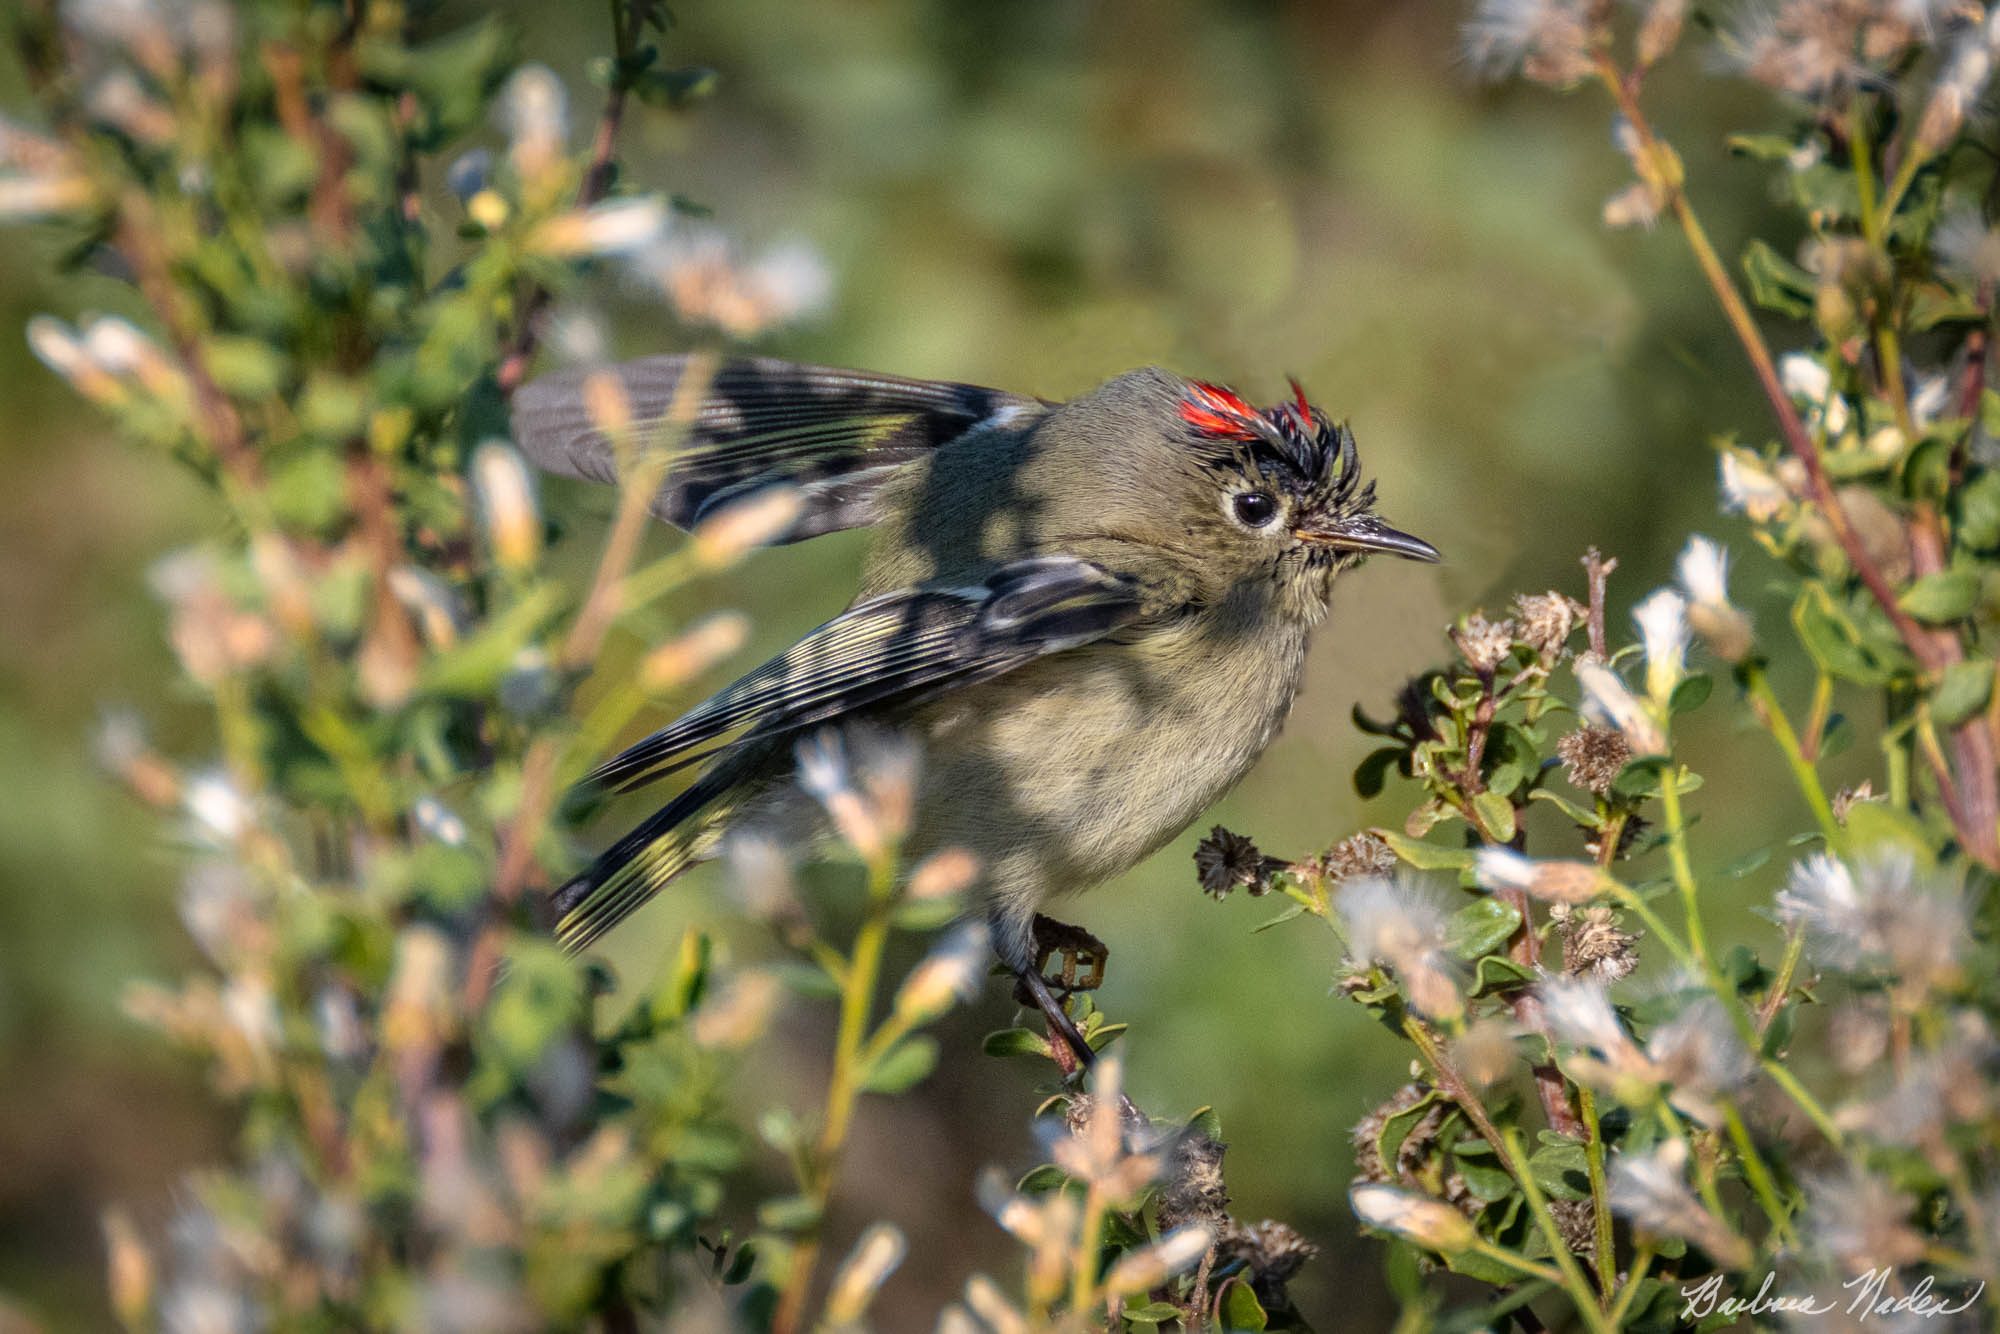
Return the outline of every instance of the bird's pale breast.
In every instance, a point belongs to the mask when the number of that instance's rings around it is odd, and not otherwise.
[[[1278,730],[1297,690],[1305,645],[1305,628],[1226,603],[1124,642],[1101,643],[1053,657],[939,701],[913,719],[928,745],[918,824],[921,849],[961,845],[979,857],[1003,926],[1023,926],[1044,899],[1085,889],[1127,869],[1170,840],[1244,775]]]

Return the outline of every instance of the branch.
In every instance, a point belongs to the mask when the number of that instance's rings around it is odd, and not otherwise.
[[[650,0],[612,0],[614,15],[623,7],[623,25],[616,30],[617,54],[605,101],[593,137],[591,155],[577,194],[576,207],[582,210],[602,200],[612,184],[616,143],[626,109],[630,85],[628,63],[651,7]],[[549,288],[540,284],[532,286],[521,298],[513,336],[496,372],[501,393],[510,397],[524,379],[537,347],[539,318],[553,298]]]

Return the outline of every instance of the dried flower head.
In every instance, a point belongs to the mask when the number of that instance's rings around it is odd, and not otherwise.
[[[1612,728],[1587,724],[1561,737],[1557,745],[1557,755],[1564,765],[1566,778],[1578,788],[1598,796],[1608,796],[1616,779],[1630,761],[1632,752],[1622,733]]]
[[[1685,674],[1685,656],[1689,640],[1686,600],[1677,591],[1662,588],[1656,591],[1636,607],[1633,616],[1640,629],[1647,668],[1647,691],[1656,705],[1662,709]]]
[[[749,618],[735,611],[721,611],[705,617],[681,634],[649,651],[639,664],[638,679],[643,689],[652,694],[664,694],[681,688],[742,648],[749,635]]]
[[[1704,536],[1692,536],[1677,561],[1679,581],[1688,594],[1688,622],[1719,657],[1734,664],[1747,656],[1753,642],[1749,617],[1729,601],[1727,589],[1727,551]]]
[[[1378,877],[1352,879],[1341,888],[1335,904],[1347,927],[1350,948],[1358,959],[1384,964],[1396,974],[1412,1007],[1432,1019],[1452,1019],[1463,1012],[1463,1002],[1453,977],[1452,959],[1446,949],[1444,915],[1432,901],[1415,890]]]
[[[489,439],[474,452],[471,464],[472,482],[494,561],[505,571],[518,574],[532,568],[541,550],[542,527],[533,478],[521,456],[504,442]]]
[[[1946,212],[1933,233],[1933,247],[1941,268],[1949,275],[1969,287],[2000,282],[2000,230],[1989,225],[1983,215],[1975,209],[1962,207]]]
[[[1216,1242],[1218,1261],[1229,1261],[1243,1265],[1261,1302],[1268,1309],[1281,1306],[1282,1288],[1320,1249],[1289,1225],[1271,1219],[1249,1225],[1227,1219]]]
[[[1908,1222],[1916,1204],[1909,1196],[1880,1177],[1850,1163],[1846,1174],[1823,1177],[1807,1183],[1806,1225],[1815,1245],[1849,1273],[1860,1273],[1884,1267],[1895,1268],[1918,1261],[1926,1251],[1923,1236]]]
[[[1222,1168],[1227,1145],[1191,1127],[1175,1138],[1165,1152],[1165,1165],[1157,1194],[1159,1226],[1168,1231],[1188,1222],[1218,1222],[1224,1219],[1230,1200]]]
[[[692,533],[689,550],[695,563],[704,570],[725,569],[759,547],[781,541],[803,511],[803,500],[794,488],[773,486],[761,488],[743,499],[728,504],[701,520]]]
[[[1614,909],[1604,906],[1585,907],[1579,910],[1560,904],[1551,914],[1561,932],[1565,973],[1609,984],[1630,975],[1638,966],[1637,944],[1638,933],[1625,931]]]
[[[1966,935],[1966,906],[1961,892],[1938,876],[1920,874],[1908,852],[1891,849],[1851,866],[1825,853],[1816,854],[1796,864],[1775,905],[1782,922],[1807,931],[1808,943],[1824,966],[1843,969],[1862,968],[1887,973],[1904,992],[1917,995],[1955,982],[1959,975],[1959,957]]]
[[[1518,1060],[1515,1044],[1515,1026],[1507,1020],[1488,1016],[1477,1021],[1452,1043],[1454,1063],[1465,1080],[1476,1088],[1485,1088],[1500,1081],[1516,1068]]]
[[[968,1002],[976,997],[986,975],[991,952],[990,928],[983,920],[969,920],[955,927],[914,969],[896,993],[893,1012],[908,1025],[926,1024],[948,1011],[954,1004]]]
[[[801,242],[788,242],[757,256],[746,258],[725,234],[713,228],[682,223],[633,256],[631,266],[642,282],[664,295],[677,316],[687,324],[713,326],[736,338],[752,338],[817,315],[828,303],[834,286],[830,270],[816,251]]]
[[[1433,1198],[1387,1185],[1365,1184],[1352,1187],[1349,1192],[1350,1206],[1362,1225],[1404,1237],[1419,1245],[1444,1254],[1454,1254],[1470,1248],[1478,1238],[1472,1222],[1458,1210]]]
[[[1214,1245],[1215,1231],[1205,1224],[1192,1224],[1168,1233],[1152,1244],[1127,1252],[1116,1261],[1104,1277],[1103,1283],[1107,1294],[1128,1297],[1147,1293],[1181,1273],[1196,1266]]]
[[[1386,876],[1394,870],[1397,863],[1395,853],[1383,839],[1372,832],[1364,831],[1354,834],[1334,845],[1320,858],[1323,875],[1336,883],[1357,876]]]
[[[904,733],[859,726],[843,730],[825,729],[801,741],[796,748],[799,785],[824,808],[840,838],[864,860],[873,862],[883,856],[908,833],[914,818],[919,761],[917,744]]]
[[[885,1223],[875,1223],[863,1232],[835,1275],[825,1302],[823,1320],[827,1326],[837,1329],[860,1322],[880,1288],[900,1265],[907,1254],[907,1242],[900,1229]]]
[[[1593,863],[1553,860],[1535,861],[1505,846],[1487,845],[1479,849],[1475,857],[1474,872],[1479,884],[1489,890],[1516,890],[1553,903],[1577,904],[1589,901],[1610,888],[1609,878]]]
[[[1679,1014],[1653,1031],[1644,1048],[1661,1081],[1670,1086],[1670,1099],[1678,1109],[1706,1125],[1715,1125],[1720,1119],[1719,1100],[1739,1091],[1755,1070],[1755,1065],[1716,999],[1704,996],[1685,1006]]]
[[[1681,1139],[1668,1139],[1646,1155],[1621,1154],[1610,1165],[1609,1198],[1613,1210],[1629,1219],[1637,1229],[1658,1236],[1680,1238],[1706,1251],[1712,1259],[1725,1268],[1739,1268],[1750,1263],[1753,1253],[1748,1243],[1702,1205],[1684,1180],[1688,1145]]]
[[[1617,728],[1635,756],[1664,755],[1667,750],[1665,735],[1647,705],[1631,693],[1611,669],[1593,660],[1579,659],[1575,667],[1577,679],[1584,692],[1583,709],[1586,718],[1597,725]]]
[[[1514,601],[1518,637],[1532,647],[1545,665],[1554,664],[1566,652],[1568,640],[1576,627],[1587,615],[1587,608],[1561,592],[1550,591],[1539,595],[1517,595]]]
[[[1217,825],[1198,843],[1194,856],[1198,879],[1204,892],[1221,901],[1238,888],[1245,888],[1253,897],[1269,892],[1270,876],[1285,865],[1282,861],[1264,855],[1248,837]]]
[[[1463,49],[1468,63],[1483,77],[1500,79],[1518,71],[1532,81],[1556,87],[1568,87],[1590,76],[1592,69],[1592,48],[1603,37],[1604,9],[1583,0],[1482,0],[1463,31]]]
[[[1620,1022],[1605,987],[1598,982],[1570,977],[1546,977],[1536,989],[1544,1014],[1556,1040],[1592,1058],[1584,1067],[1591,1074],[1641,1077],[1651,1081],[1653,1074],[1651,1065]]]
[[[1518,629],[1511,620],[1492,621],[1476,612],[1465,617],[1452,632],[1452,637],[1467,665],[1482,676],[1491,675],[1510,654]]]
[[[1754,522],[1767,523],[1788,514],[1795,503],[1792,492],[1758,455],[1740,448],[1727,448],[1719,456],[1720,481],[1725,511],[1743,514]]]

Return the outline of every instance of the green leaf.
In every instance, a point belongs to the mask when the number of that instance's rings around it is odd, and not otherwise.
[[[1994,662],[1984,659],[1974,659],[1954,664],[1947,668],[1939,684],[1931,696],[1931,711],[1934,722],[1943,727],[1954,727],[1985,708],[1991,697],[1994,680]]]
[[[1382,747],[1372,752],[1361,761],[1354,773],[1354,785],[1358,795],[1365,799],[1377,796],[1383,790],[1389,773],[1404,754],[1402,747]]]
[[[314,449],[302,452],[272,468],[265,493],[277,518],[283,523],[298,528],[316,531],[331,527],[346,511],[345,470],[340,460],[329,450]]]
[[[1121,1313],[1126,1323],[1152,1327],[1172,1320],[1178,1320],[1183,1314],[1180,1308],[1166,1302],[1156,1301],[1140,1306],[1126,1306]]]
[[[1458,1166],[1458,1173],[1474,1197],[1487,1204],[1503,1199],[1516,1188],[1513,1177],[1505,1168],[1481,1163],[1463,1162]]]
[[[1980,589],[1978,576],[1970,570],[1946,570],[1921,577],[1897,599],[1900,606],[1918,620],[1933,624],[1947,623],[1964,618],[1976,605]]]
[[[1763,240],[1754,240],[1746,249],[1742,263],[1752,299],[1761,307],[1796,319],[1805,319],[1812,315],[1815,285],[1811,275],[1782,256]]]
[[[1711,695],[1713,684],[1713,678],[1705,673],[1696,673],[1686,677],[1676,686],[1670,698],[1669,707],[1671,714],[1681,714],[1699,708]]]
[[[1506,843],[1514,837],[1516,826],[1515,813],[1511,800],[1499,793],[1488,790],[1476,794],[1472,800],[1473,808],[1486,832],[1494,842]]]
[[[1978,551],[1989,551],[2000,546],[2000,471],[1986,471],[1965,485],[1958,493],[1959,518],[1956,536],[1965,547]],[[2000,426],[2000,411],[1989,416],[1988,434],[1994,434]],[[2000,405],[2000,395],[1989,389],[1985,391],[1985,401],[1990,405]]]
[[[1393,1174],[1397,1155],[1403,1142],[1411,1131],[1428,1113],[1429,1108],[1442,1097],[1437,1090],[1431,1089],[1409,1106],[1400,1110],[1385,1118],[1373,1146],[1377,1157],[1379,1170]]]
[[[1533,970],[1503,955],[1487,954],[1479,959],[1475,969],[1475,979],[1472,993],[1476,998],[1535,983],[1536,976]]]
[[[1495,897],[1484,896],[1466,905],[1451,915],[1446,924],[1446,946],[1455,956],[1469,961],[1491,953],[1502,947],[1521,925],[1521,914],[1515,907]]]
[[[759,1205],[757,1214],[760,1226],[772,1232],[791,1233],[804,1232],[816,1226],[821,1215],[820,1207],[811,1199],[802,1195],[791,1195],[768,1200]]]
[[[1864,685],[1880,685],[1886,683],[1892,675],[1863,644],[1860,631],[1847,616],[1836,608],[1822,586],[1809,584],[1802,589],[1792,609],[1792,618],[1800,640],[1821,671],[1830,676]]]
[[[490,694],[512,665],[515,658],[560,607],[566,595],[558,584],[543,584],[460,644],[430,660],[421,679],[425,690],[438,694],[470,697]]]
[[[1305,913],[1306,909],[1303,904],[1293,903],[1275,916],[1259,924],[1252,929],[1252,934],[1260,933],[1283,924]]]
[[[1227,1283],[1219,1308],[1223,1328],[1230,1331],[1265,1331],[1268,1327],[1268,1316],[1249,1285],[1239,1278]]]
[[[1452,849],[1410,838],[1400,833],[1379,827],[1370,831],[1390,846],[1400,860],[1419,870],[1455,870],[1467,868],[1473,863],[1473,853],[1467,848]]]
[[[249,400],[267,398],[277,394],[285,382],[287,361],[279,352],[257,338],[240,335],[214,335],[203,344],[203,359],[207,370],[218,386],[233,397]]]
[[[904,1039],[881,1056],[868,1071],[862,1085],[865,1091],[886,1094],[896,1094],[906,1091],[927,1077],[936,1068],[939,1052],[937,1039],[925,1034],[918,1034]]]
[[[1565,1141],[1557,1143],[1546,1143],[1528,1158],[1530,1173],[1536,1183],[1551,1197],[1566,1200],[1589,1199],[1589,1181],[1586,1154],[1583,1144]]]
[[[1798,147],[1790,137],[1774,134],[1733,134],[1727,137],[1727,147],[1732,154],[1764,161],[1787,161]]]
[[[1529,801],[1544,801],[1552,804],[1574,823],[1585,828],[1595,830],[1598,824],[1598,818],[1594,812],[1588,811],[1557,793],[1542,788],[1538,788],[1529,794]]]
[[[1927,869],[1935,865],[1936,855],[1931,842],[1917,818],[1884,802],[1859,802],[1850,807],[1846,824],[1848,842],[1856,853],[1877,846],[1894,847],[1908,851],[1919,866]]]
[[[987,1055],[997,1057],[1029,1056],[1048,1060],[1052,1054],[1049,1043],[1043,1036],[1029,1029],[1016,1027],[988,1034],[982,1042],[982,1051]]]

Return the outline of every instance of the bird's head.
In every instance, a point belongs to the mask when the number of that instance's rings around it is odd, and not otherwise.
[[[1356,441],[1350,430],[1310,403],[1295,380],[1292,399],[1266,408],[1255,407],[1230,389],[1190,380],[1177,405],[1177,428],[1196,466],[1186,474],[1204,494],[1190,498],[1194,509],[1211,508],[1201,524],[1203,544],[1225,564],[1249,570],[1266,569],[1316,615],[1333,574],[1377,553],[1436,563],[1441,555],[1430,543],[1389,526],[1374,511],[1375,487],[1361,478]]]

